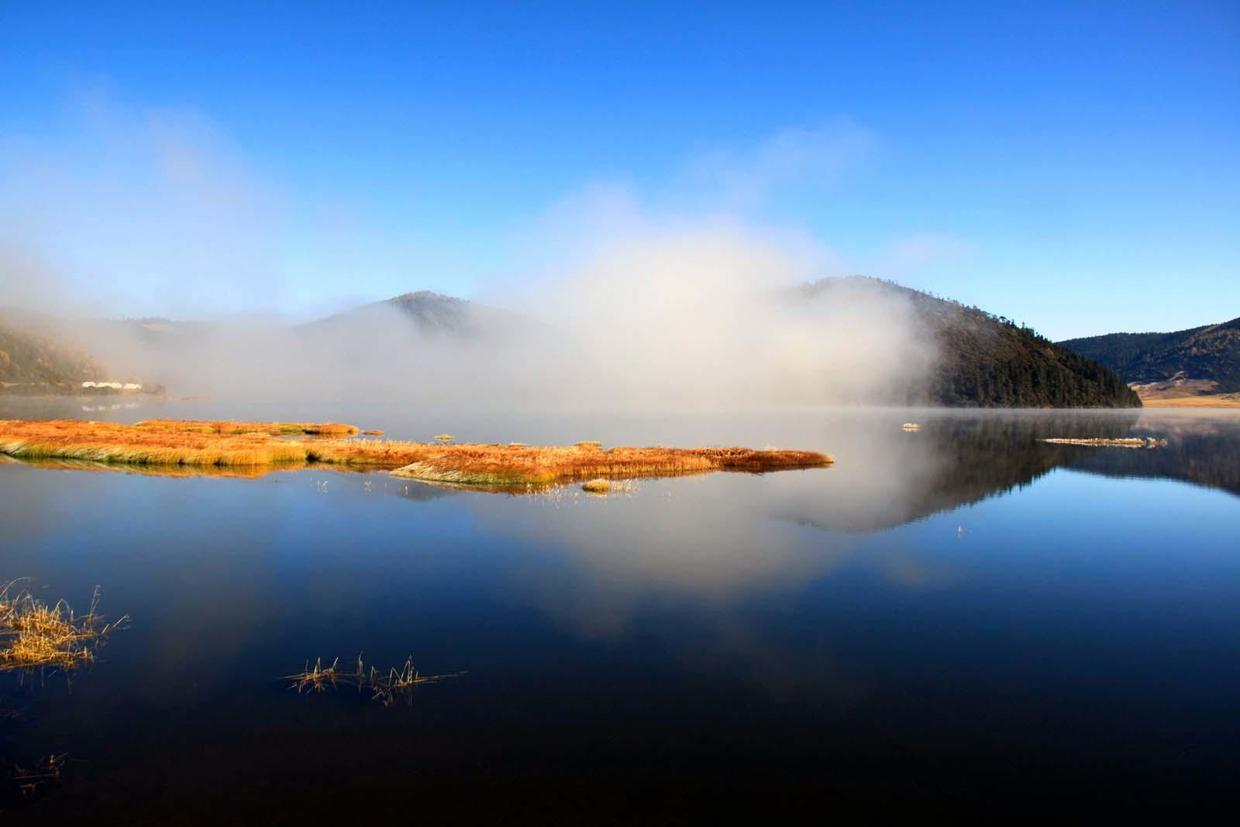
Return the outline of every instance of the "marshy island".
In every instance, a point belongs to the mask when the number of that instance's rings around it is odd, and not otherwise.
[[[58,420],[0,420],[0,455],[23,460],[126,466],[156,471],[237,470],[254,476],[269,471],[318,465],[389,471],[393,476],[433,483],[495,489],[522,489],[583,481],[669,476],[724,471],[759,473],[830,466],[834,461],[830,455],[811,451],[725,447],[685,448],[649,447],[604,447],[596,442],[581,442],[567,446],[531,446],[520,443],[486,444],[399,441],[361,437],[357,426],[335,423],[148,420],[132,424],[62,419]]]

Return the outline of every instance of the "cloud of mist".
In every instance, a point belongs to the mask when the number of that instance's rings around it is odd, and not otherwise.
[[[473,409],[700,410],[901,401],[901,394],[929,370],[934,355],[917,336],[912,311],[904,299],[865,282],[845,281],[822,293],[807,295],[802,286],[817,275],[814,256],[772,234],[732,224],[710,223],[628,234],[601,244],[574,263],[535,283],[502,309],[473,303],[443,329],[417,322],[397,307],[378,304],[311,325],[293,326],[279,319],[256,318],[199,324],[153,322],[67,325],[65,332],[126,375],[166,384],[173,393],[288,400],[359,396],[409,404]]]
[[[604,406],[711,408],[882,401],[894,387],[902,387],[926,371],[933,354],[915,339],[910,306],[901,298],[860,284],[813,297],[800,290],[833,263],[833,254],[795,235],[732,221],[670,219],[628,222],[627,230],[597,243],[559,276],[548,278],[527,291],[522,310],[548,320],[555,332],[554,347],[535,362],[534,384],[553,386],[558,379],[570,378],[579,401]]]

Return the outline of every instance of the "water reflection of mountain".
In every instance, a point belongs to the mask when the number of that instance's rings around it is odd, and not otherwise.
[[[1167,446],[1152,450],[1101,450],[1079,449],[1067,452],[1063,464],[1074,469],[1114,477],[1150,477],[1180,480],[1205,487],[1222,489],[1233,494],[1240,494],[1240,418],[1220,418],[1160,416],[1143,414],[1131,429],[1133,435],[1158,437],[1167,440]]]
[[[915,517],[973,502],[1029,483],[1058,466],[1106,476],[1175,479],[1240,494],[1240,419],[1179,418],[1111,413],[1093,417],[1087,414],[1004,416],[944,420],[930,423],[916,436],[923,436],[940,459],[931,487],[916,501]],[[1049,437],[1099,437],[1114,438],[1137,435],[1165,438],[1167,445],[1154,449],[1052,445],[1041,441]]]
[[[840,485],[825,498],[791,502],[784,515],[799,523],[848,532],[867,532],[892,527],[975,502],[1027,485],[1057,467],[1108,476],[1176,479],[1240,494],[1240,419],[1174,418],[1133,411],[1097,413],[989,413],[981,415],[922,412],[920,432],[906,433],[873,422],[850,429],[847,424],[832,424],[840,440]],[[1050,437],[1122,437],[1135,435],[1166,438],[1166,447],[1147,449],[1053,445],[1041,441]]]

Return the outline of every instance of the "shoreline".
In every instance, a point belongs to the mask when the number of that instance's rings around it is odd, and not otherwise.
[[[1217,395],[1185,396],[1181,397],[1150,398],[1142,399],[1144,408],[1177,408],[1231,410],[1240,409],[1240,394],[1219,394]]]

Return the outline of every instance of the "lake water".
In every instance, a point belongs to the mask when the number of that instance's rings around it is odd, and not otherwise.
[[[570,487],[525,497],[441,489],[376,474],[313,469],[254,478],[176,477],[0,463],[0,582],[26,576],[37,594],[84,607],[98,584],[104,613],[131,617],[87,669],[35,679],[0,673],[0,757],[7,768],[67,752],[61,778],[22,798],[11,784],[0,807],[6,822],[270,823],[321,818],[675,823],[756,806],[769,815],[844,813],[851,805],[1011,806],[1078,813],[1081,807],[1200,806],[1236,796],[1240,749],[1240,416],[1169,412],[985,413],[862,410],[719,416],[470,416],[378,410],[326,402],[294,411],[186,401],[82,412],[80,403],[0,400],[0,416],[69,415],[130,421],[155,416],[342,420],[416,440],[449,430],[462,440],[696,445],[725,443],[819,449],[836,455],[835,467],[764,475],[724,474],[640,481],[619,495],[592,497]],[[352,690],[300,695],[283,678],[318,657],[352,662],[358,654],[383,667],[413,657],[422,673],[465,673],[383,706]],[[1133,435],[1166,437],[1167,447],[1147,450],[1046,445],[1039,437]]]

